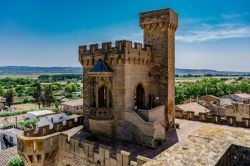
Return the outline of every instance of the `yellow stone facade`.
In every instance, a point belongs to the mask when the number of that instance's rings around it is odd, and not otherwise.
[[[110,42],[102,43],[100,47],[97,43],[89,46],[84,45],[79,47],[79,60],[83,67],[84,100],[85,122],[85,126],[98,135],[103,135],[118,139],[135,142],[153,147],[155,146],[154,141],[157,139],[165,139],[165,129],[174,127],[175,111],[175,33],[178,26],[178,15],[170,9],[159,10],[142,13],[140,15],[140,26],[144,32],[144,45],[137,43],[133,43],[125,40],[117,41],[113,44]],[[158,119],[151,120],[144,119],[141,113],[146,111],[160,114],[161,109],[153,109],[165,105],[164,116],[166,120]],[[107,90],[102,93],[100,91],[103,87]],[[100,67],[101,63],[105,64],[104,67]],[[153,131],[153,135],[148,133]],[[154,124],[159,122],[161,125]],[[106,103],[104,107],[102,103]]]

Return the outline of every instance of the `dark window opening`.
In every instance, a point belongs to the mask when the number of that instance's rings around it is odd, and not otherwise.
[[[144,104],[145,94],[144,89],[141,84],[139,84],[136,89],[136,101],[135,105],[136,105],[138,109],[143,108],[144,108]]]
[[[98,104],[99,108],[102,108],[107,107],[107,87],[106,86],[102,86],[98,91]]]

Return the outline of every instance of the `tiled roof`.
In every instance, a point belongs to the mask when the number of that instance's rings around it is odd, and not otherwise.
[[[240,94],[234,94],[234,95],[239,97],[242,98],[246,99],[250,99],[250,94],[242,93],[238,93]]]
[[[31,114],[37,116],[42,116],[46,115],[55,114],[53,111],[47,110],[40,110],[38,111],[32,111],[27,113],[27,114]]]
[[[93,65],[95,66],[89,71],[92,72],[113,72],[113,71],[104,60],[100,59],[99,59],[97,63],[98,64]]]
[[[199,114],[199,112],[201,112],[205,113],[210,112],[210,110],[201,105],[196,102],[192,102],[192,103],[183,104],[179,105],[177,105],[177,108],[181,108],[179,109],[186,111],[192,111],[196,113],[194,114]]]
[[[64,105],[71,106],[82,106],[83,104],[83,99],[79,99],[77,100],[72,100],[61,103]]]
[[[6,166],[10,158],[18,154],[17,151],[17,147],[15,146],[4,150],[0,150],[0,165],[2,166]]]

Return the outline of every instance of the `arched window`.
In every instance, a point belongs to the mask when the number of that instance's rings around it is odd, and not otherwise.
[[[98,91],[98,104],[99,108],[107,107],[107,87],[106,86],[102,86]]]
[[[136,93],[135,91],[136,95],[136,101],[135,105],[139,108],[143,108],[144,106],[145,93],[144,90],[143,86],[140,84],[139,84],[136,89]]]

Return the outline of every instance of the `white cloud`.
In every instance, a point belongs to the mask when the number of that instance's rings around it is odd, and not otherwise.
[[[226,24],[224,25],[215,25],[213,29],[209,28],[210,29],[205,28],[202,30],[200,30],[190,31],[184,34],[175,36],[177,41],[178,41],[190,43],[195,42],[199,42],[212,41],[224,39],[237,38],[249,38],[250,36],[250,26],[234,26]]]
[[[241,14],[238,14],[234,13],[232,14],[221,14],[221,17],[224,19],[230,19],[237,18],[241,16]]]

